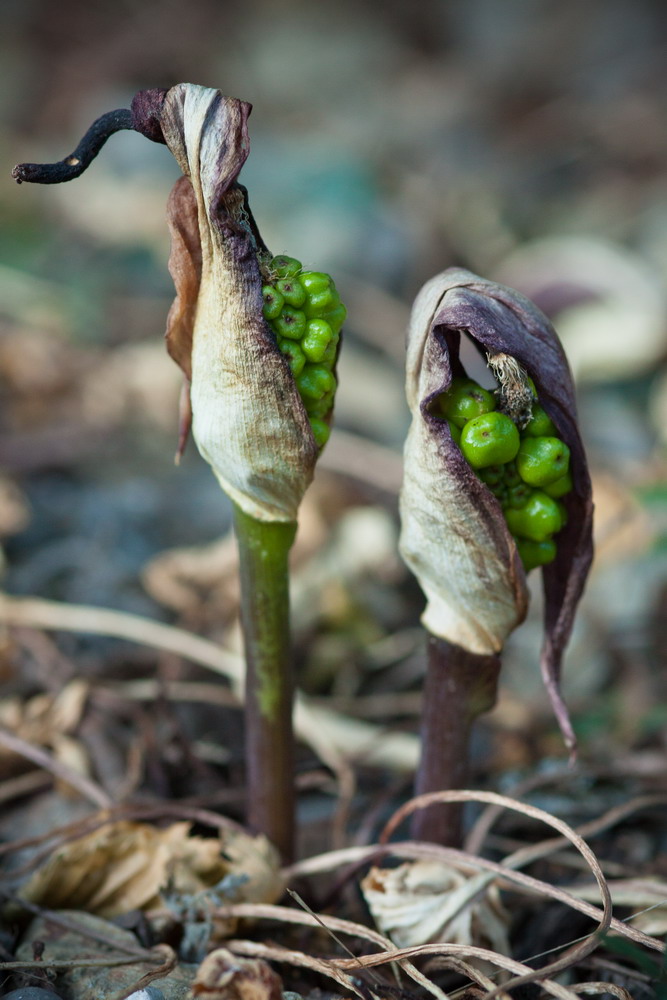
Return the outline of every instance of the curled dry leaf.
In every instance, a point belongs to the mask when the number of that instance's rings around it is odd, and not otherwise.
[[[241,958],[222,947],[210,953],[200,965],[191,988],[195,997],[202,997],[206,1000],[282,1000],[282,980],[263,959]]]
[[[225,833],[221,840],[189,836],[190,825],[181,821],[161,830],[147,824],[117,821],[59,847],[20,890],[21,898],[52,908],[80,909],[105,917],[112,917],[137,909],[152,909],[163,905],[162,894],[167,889],[180,894],[194,894],[212,887],[229,875],[244,876],[239,892],[244,901],[274,901],[282,891],[277,855],[265,837],[253,837],[240,833]]]
[[[181,446],[190,422],[199,451],[210,464],[223,489],[246,514],[266,521],[294,521],[301,498],[312,478],[318,449],[291,371],[262,312],[262,281],[259,258],[268,254],[253,223],[244,190],[236,182],[249,150],[247,126],[250,104],[222,96],[219,91],[183,83],[167,91],[159,111],[159,128],[184,175],[175,185],[167,208],[172,240],[170,268],[176,287],[176,298],[168,317],[167,350],[182,368],[190,389],[181,417]]]
[[[440,941],[451,943],[486,947],[505,955],[509,954],[508,917],[501,904],[497,890],[493,887],[487,888],[481,898],[466,903],[473,895],[471,881],[479,880],[479,876],[467,877],[449,865],[433,860],[416,860],[391,869],[373,867],[361,883],[363,894],[379,930],[402,948]]]
[[[544,679],[566,742],[572,749],[576,741],[559,690],[560,664],[592,558],[592,507],[590,478],[578,428],[573,384],[565,355],[550,322],[531,302],[517,292],[454,267],[438,275],[425,285],[415,301],[408,335],[407,396],[413,419],[405,446],[405,466],[401,505],[402,526],[401,551],[428,599],[422,621],[431,633],[477,654],[498,653],[507,637],[526,615],[528,595],[523,567],[498,501],[475,474],[452,439],[448,424],[430,411],[431,404],[464,371],[459,356],[461,337],[464,333],[493,366],[494,373],[517,364],[533,380],[538,398],[570,451],[573,489],[564,499],[569,521],[559,534],[556,560],[543,568],[545,599],[545,635],[541,662]]]
[[[68,682],[58,694],[38,694],[25,701],[16,696],[0,700],[0,724],[30,745],[52,748],[55,758],[81,774],[87,774],[89,770],[88,757],[83,746],[74,735],[83,714],[88,694],[88,683],[79,679]],[[13,771],[18,761],[13,751],[0,746],[0,773]]]

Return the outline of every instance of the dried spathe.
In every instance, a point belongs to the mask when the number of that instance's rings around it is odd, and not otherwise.
[[[22,899],[53,909],[79,909],[107,917],[112,917],[137,909],[145,910],[164,906],[164,894],[193,895],[211,889],[230,876],[240,876],[238,898],[251,902],[272,902],[280,896],[283,886],[275,850],[263,836],[252,837],[242,832],[226,831],[220,839],[191,836],[189,822],[177,822],[161,830],[147,823],[114,821],[57,848],[22,887],[19,893]]]
[[[169,222],[172,234],[170,269],[176,285],[176,299],[169,316],[167,338],[170,353],[182,368],[188,382],[193,436],[202,455],[210,464],[227,495],[247,514],[263,521],[294,521],[303,494],[312,479],[318,448],[288,363],[262,314],[263,304],[259,255],[266,252],[249,213],[245,192],[235,181],[248,153],[247,119],[251,107],[243,101],[222,96],[219,91],[181,83],[167,92],[158,115],[164,139],[183,171],[169,201]],[[188,407],[182,421],[189,422]]]
[[[422,622],[432,634],[479,654],[498,653],[507,637],[526,615],[528,596],[523,566],[497,500],[472,470],[454,442],[447,422],[433,411],[433,402],[450,387],[453,378],[465,374],[459,355],[461,335],[467,335],[488,361],[499,382],[499,398],[518,423],[526,418],[522,386],[511,373],[524,372],[531,378],[540,402],[570,452],[573,489],[564,499],[568,521],[559,534],[557,558],[543,569],[545,596],[545,638],[542,657],[543,674],[561,727],[569,745],[574,746],[574,736],[558,688],[561,659],[592,557],[592,508],[590,478],[578,429],[573,384],[566,359],[554,330],[540,311],[520,294],[460,269],[449,269],[425,284],[414,305],[409,332],[407,362],[407,395],[413,418],[406,444],[404,482],[401,500],[402,529],[401,551],[428,599]]]

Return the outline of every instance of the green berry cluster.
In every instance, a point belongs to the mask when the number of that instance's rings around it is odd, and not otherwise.
[[[572,490],[568,446],[558,437],[554,424],[535,398],[530,419],[522,429],[506,414],[498,411],[496,396],[469,378],[455,378],[449,390],[436,399],[434,413],[447,420],[452,438],[478,476],[499,500],[508,526],[515,540],[526,571],[554,561],[557,549],[554,537],[566,523],[566,511],[561,499]]]
[[[331,277],[326,273],[303,269],[301,262],[287,255],[277,255],[264,266],[267,282],[263,287],[263,314],[275,333],[279,349],[287,359],[306,410],[317,446],[321,449],[329,438],[330,428],[326,418],[330,414],[337,385],[333,372],[336,360],[340,331],[346,316],[346,311]]]

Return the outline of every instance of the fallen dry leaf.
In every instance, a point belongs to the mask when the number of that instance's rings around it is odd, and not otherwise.
[[[509,955],[508,918],[501,904],[497,890],[493,887],[486,889],[481,897],[473,902],[463,903],[474,894],[472,882],[480,876],[468,877],[450,866],[436,860],[418,860],[402,864],[395,868],[372,868],[361,884],[363,894],[379,930],[402,948],[437,942],[488,947],[504,955]]]
[[[213,887],[230,874],[243,877],[238,894],[245,901],[274,901],[282,890],[275,851],[265,838],[226,832],[221,839],[189,836],[190,824],[182,821],[161,830],[148,824],[117,821],[58,848],[41,868],[36,871],[20,892],[21,898],[52,908],[80,909],[106,917],[112,917],[137,909],[153,909],[163,905],[162,892],[166,890],[181,895],[191,895]]]
[[[87,753],[82,745],[73,735],[81,719],[88,694],[88,684],[82,680],[76,679],[69,682],[57,695],[41,693],[25,701],[18,697],[12,697],[0,700],[0,725],[32,746],[51,748],[56,759],[80,774],[88,775],[90,769]],[[12,750],[0,746],[0,770],[13,772],[18,761],[22,762]]]

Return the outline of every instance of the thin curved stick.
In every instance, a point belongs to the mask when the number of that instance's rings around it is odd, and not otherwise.
[[[177,627],[157,622],[136,614],[87,605],[71,605],[39,598],[17,598],[0,591],[0,622],[9,626],[20,626],[110,636],[174,653],[228,678],[241,703],[243,699],[244,666],[240,656],[208,640]],[[374,760],[384,766],[415,766],[417,759],[417,738],[407,739],[408,734],[384,733],[381,727],[355,720],[341,714],[312,705],[302,692],[297,691],[294,722],[296,733],[335,774],[341,788],[346,791],[350,789],[349,764],[345,751],[349,749],[349,731],[353,727],[357,755],[362,741],[365,750],[372,751]],[[344,731],[348,736],[347,745],[341,735]]]
[[[81,820],[50,831],[46,835],[0,844],[0,856],[7,853],[17,853],[25,848],[45,843],[45,847],[33,854],[25,864],[0,878],[0,887],[19,883],[59,848],[70,842],[91,834],[103,827],[122,820],[147,821],[172,817],[189,820],[208,826],[219,831],[248,832],[241,824],[225,816],[202,808],[167,802],[163,804],[143,805],[123,803],[90,815]]]
[[[253,941],[239,940],[227,941],[228,950],[241,954],[261,957],[280,962],[285,962],[310,968],[315,968],[314,961],[318,964],[317,971],[321,971],[340,982],[338,975],[358,969],[360,963],[365,968],[396,962],[425,955],[451,955],[457,958],[472,957],[487,961],[503,969],[518,974],[524,973],[528,968],[520,963],[487,949],[470,946],[443,943],[418,946],[402,949],[392,949],[385,952],[352,959],[313,960],[310,956],[274,946],[266,946]],[[544,990],[561,1000],[578,1000],[578,996],[570,990],[546,978],[541,984]],[[485,1000],[496,994],[490,993]],[[506,987],[501,987],[499,991],[504,991]]]
[[[462,959],[451,956],[443,958],[440,964],[449,971],[453,971],[465,977],[482,988],[489,991],[496,989],[496,985],[493,981],[474,966]],[[498,995],[498,1000],[511,1000],[509,994],[501,991]],[[434,960],[430,967],[436,967],[436,960]],[[457,996],[458,990],[453,996]]]
[[[552,898],[596,920],[600,920],[604,914],[600,909],[550,884],[482,857],[474,856],[455,848],[448,848],[438,845],[406,841],[380,847],[373,845],[329,852],[303,860],[282,871],[286,880],[295,877],[317,874],[335,869],[342,865],[362,865],[389,856],[432,859],[451,864],[468,873],[475,874],[481,868],[493,874],[488,883],[493,882],[493,877],[502,879],[513,887]],[[667,947],[660,941],[613,917],[609,928],[614,932],[650,949],[664,953]]]
[[[581,825],[575,832],[581,837],[594,835],[620,822],[639,809],[659,805],[667,805],[667,795],[654,794],[641,797],[613,808],[596,820]],[[521,848],[504,858],[503,862],[508,865],[525,865],[541,859],[558,850],[567,844],[567,840],[564,836],[545,840],[539,843]]]
[[[633,1000],[632,995],[624,988],[616,984],[607,982],[584,982],[572,984],[569,988],[574,992],[578,994],[609,994],[618,998],[618,1000]]]
[[[607,932],[612,920],[612,900],[604,874],[594,853],[582,838],[567,824],[543,810],[492,792],[455,790],[429,793],[411,799],[395,812],[380,834],[380,843],[386,843],[390,835],[403,820],[417,810],[445,802],[481,801],[507,808],[539,820],[557,830],[579,851],[587,862],[599,886],[603,904],[603,912],[597,929],[567,955],[526,976],[522,975],[505,985],[506,990],[562,972],[591,953],[598,945],[600,937]],[[497,995],[494,991],[487,1000]],[[515,852],[521,856],[525,851]]]
[[[599,817],[576,828],[576,832],[583,837],[593,836],[620,822],[636,811],[659,805],[667,805],[667,795],[657,793],[640,796],[614,807]],[[466,841],[465,849],[474,854],[479,853],[492,825],[501,813],[501,808],[493,806],[484,811],[473,827]],[[544,849],[545,854],[557,849],[565,843],[564,838],[553,838],[522,849],[526,851]],[[537,860],[537,855],[531,860]]]
[[[257,942],[241,940],[227,940],[225,944],[227,949],[235,953],[252,957],[264,958],[270,961],[282,962],[317,972],[333,980],[362,999],[367,1000],[367,990],[363,991],[354,983],[354,977],[335,967],[328,961],[280,946],[270,946]]]
[[[533,976],[535,970],[531,970],[523,964],[489,949],[476,946],[439,942],[398,949],[393,949],[383,954],[363,956],[359,959],[365,967],[372,967],[381,964],[428,955],[449,955],[474,958],[492,963],[502,969],[519,974],[502,987],[495,987],[484,999],[489,1000],[502,992],[513,988],[513,984],[524,980],[526,975]],[[539,980],[542,988],[563,1000],[572,1000],[573,995],[570,990],[547,978]],[[348,967],[349,959],[332,959],[333,964],[344,970]]]
[[[52,184],[70,181],[78,177],[85,171],[104,145],[109,137],[120,130],[133,130],[135,126],[135,119],[132,111],[128,109],[118,109],[106,113],[96,119],[86,132],[73,152],[59,162],[47,164],[25,163],[16,165],[12,171],[12,175],[19,184],[26,182],[45,184]]]
[[[68,785],[99,808],[104,809],[110,808],[113,804],[113,800],[99,785],[65,765],[43,749],[36,747],[0,726],[0,744],[17,755],[29,760],[50,773],[59,780]]]
[[[239,903],[216,908],[215,914],[223,918],[233,917],[259,919],[269,919],[306,926],[321,927],[363,939],[375,944],[385,950],[393,948],[392,942],[380,933],[358,923],[329,915],[323,917],[311,912],[270,904]],[[408,961],[399,961],[399,965],[412,979],[440,1000],[446,1000],[446,994]]]

